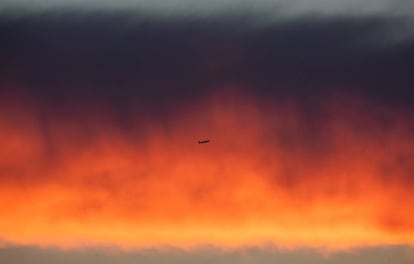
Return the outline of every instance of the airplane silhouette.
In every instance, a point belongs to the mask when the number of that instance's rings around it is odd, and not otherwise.
[[[209,139],[207,140],[198,141],[198,144],[203,144],[208,143],[211,141]]]

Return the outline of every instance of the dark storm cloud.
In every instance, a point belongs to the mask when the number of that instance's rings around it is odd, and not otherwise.
[[[288,157],[305,148],[310,154],[309,161],[322,163],[334,150],[330,138],[329,125],[336,118],[349,119],[349,110],[361,119],[354,127],[361,134],[365,133],[379,142],[395,127],[395,116],[389,110],[379,109],[382,104],[401,113],[400,108],[412,111],[414,105],[413,78],[414,58],[414,39],[408,26],[410,22],[402,17],[388,17],[378,16],[354,17],[305,16],[266,23],[258,23],[254,16],[216,16],[209,19],[152,17],[135,12],[102,13],[57,12],[22,16],[11,14],[0,19],[0,62],[1,91],[6,97],[12,94],[35,101],[46,141],[50,141],[47,128],[53,112],[57,119],[66,114],[74,115],[73,119],[92,111],[113,117],[122,128],[128,128],[131,120],[139,116],[152,120],[162,119],[165,129],[172,125],[170,116],[182,106],[193,103],[217,90],[233,87],[244,89],[258,97],[270,101],[270,105],[292,100],[299,104],[300,127],[280,129],[277,145]],[[331,108],[324,103],[331,95],[342,100],[342,107],[348,111],[345,115],[330,113]],[[352,97],[358,95],[380,107],[369,116],[367,107],[352,105]],[[380,174],[388,175],[398,167],[398,162],[387,161],[379,170]],[[286,176],[291,180],[296,179],[286,168]],[[401,170],[411,171],[405,164]],[[86,129],[88,120],[81,122]],[[232,93],[225,100],[231,101]],[[369,120],[374,115],[375,121]]]
[[[414,66],[414,41],[404,18],[370,17],[304,17],[259,25],[255,25],[253,17],[218,17],[205,20],[192,18],[158,19],[133,13],[93,14],[63,13],[3,17],[0,22],[0,48],[2,89],[21,89],[40,100],[56,105],[78,101],[102,101],[114,106],[157,104],[159,109],[193,100],[218,87],[231,83],[254,91],[259,95],[291,95],[318,101],[318,96],[334,92],[361,93],[370,99],[393,103],[413,104],[414,95],[411,89],[414,82],[410,69]]]

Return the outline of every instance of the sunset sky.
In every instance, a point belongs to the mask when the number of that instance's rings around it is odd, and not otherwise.
[[[322,0],[296,1],[159,1],[68,1],[7,1],[0,2],[0,263],[315,263],[414,263],[414,6],[411,1],[326,1]],[[197,144],[203,139],[211,139],[208,144]]]

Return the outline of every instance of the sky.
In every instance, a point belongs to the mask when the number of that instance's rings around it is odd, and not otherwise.
[[[309,263],[414,263],[414,195],[414,91],[414,40],[412,22],[413,3],[409,1],[261,1],[141,1],[18,1],[0,2],[0,161],[0,263]],[[210,139],[210,143],[199,145],[198,140]]]

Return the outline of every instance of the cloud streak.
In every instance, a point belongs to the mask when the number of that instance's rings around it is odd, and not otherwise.
[[[229,246],[259,245],[268,241],[285,246],[311,246],[340,247],[402,243],[413,243],[414,218],[407,206],[412,203],[413,144],[411,115],[391,114],[385,109],[368,103],[351,101],[339,102],[328,98],[320,111],[309,115],[293,103],[271,105],[232,94],[200,102],[195,106],[185,106],[173,116],[160,123],[136,119],[128,133],[119,128],[104,111],[94,112],[84,110],[78,114],[57,117],[48,113],[44,125],[34,111],[20,111],[2,116],[1,187],[1,210],[6,217],[0,221],[1,234],[5,240],[21,244],[37,244],[75,246],[85,242],[95,244],[105,243],[128,247],[150,247],[156,245],[170,245],[184,247],[206,244]],[[211,136],[212,142],[204,147],[197,144],[198,137]]]

